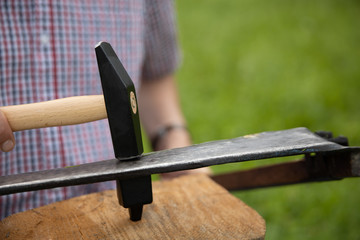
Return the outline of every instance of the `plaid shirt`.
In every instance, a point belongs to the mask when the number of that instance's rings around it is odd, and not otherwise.
[[[173,3],[169,0],[111,0],[107,1],[97,0],[32,0],[26,1],[18,0],[1,0],[0,6],[0,105],[2,106],[44,101],[72,96],[98,94],[102,93],[94,47],[100,41],[110,42],[138,88],[141,80],[152,80],[173,72],[177,64],[176,36],[174,26]],[[57,168],[113,158],[113,149],[106,119],[96,122],[72,126],[56,127],[16,132],[15,136],[17,145],[12,152],[0,154],[0,175],[6,175]],[[79,195],[114,187],[112,182],[28,192],[0,197],[0,216],[3,218],[13,213],[47,204]]]

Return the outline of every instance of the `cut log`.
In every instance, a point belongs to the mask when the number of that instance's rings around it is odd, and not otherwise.
[[[0,239],[162,239],[263,239],[265,235],[265,221],[257,212],[232,195],[205,175],[188,175],[168,181],[153,182],[154,203],[144,206],[143,220],[136,222],[129,221],[128,211],[119,205],[116,195],[116,191],[112,190],[86,195],[55,203],[9,216],[0,222]]]

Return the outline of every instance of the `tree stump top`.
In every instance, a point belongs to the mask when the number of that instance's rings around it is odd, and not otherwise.
[[[159,181],[153,183],[154,202],[149,205],[145,205],[142,220],[137,222],[130,221],[128,211],[119,205],[115,190],[111,190],[82,196],[55,203],[9,216],[0,222],[0,239],[163,239],[263,239],[265,235],[265,222],[259,214],[220,186],[204,175],[188,175],[169,181]]]

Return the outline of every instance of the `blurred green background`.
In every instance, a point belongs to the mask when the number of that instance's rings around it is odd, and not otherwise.
[[[214,140],[233,138],[257,132],[279,130],[302,126],[307,127],[311,130],[330,130],[336,135],[344,135],[348,137],[351,145],[360,145],[360,108],[358,103],[360,99],[360,1],[316,0],[311,1],[301,0],[224,0],[181,0],[176,2],[180,42],[183,56],[183,63],[177,75],[183,109],[195,143],[199,143]],[[297,185],[238,192],[234,194],[260,213],[267,222],[267,239],[360,239],[360,215],[359,211],[360,195],[360,179],[347,179],[342,181]],[[248,162],[212,167],[215,172],[223,172],[271,163],[278,160]]]

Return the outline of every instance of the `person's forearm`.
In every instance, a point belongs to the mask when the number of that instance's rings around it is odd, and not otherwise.
[[[142,123],[149,138],[152,140],[158,135],[160,130],[169,129],[158,139],[154,150],[186,146],[191,144],[190,136],[187,130],[181,126],[186,126],[186,122],[182,113],[181,109],[175,80],[173,76],[168,76],[161,79],[150,81],[144,81],[141,86],[138,96],[139,100],[140,116],[142,120]]]
[[[178,126],[187,126],[181,109],[177,90],[175,80],[173,76],[169,76],[155,81],[144,82],[141,87],[138,95],[139,97],[140,116],[142,120],[142,123],[150,139],[154,139],[154,136],[158,135],[159,131],[169,126],[177,126],[171,128],[164,134],[162,134],[160,139],[156,143],[156,145],[153,150],[160,150],[187,146],[191,144],[191,138],[189,133],[186,128]],[[210,168],[206,168],[166,173],[161,174],[161,179],[167,180],[186,174],[211,174]]]

